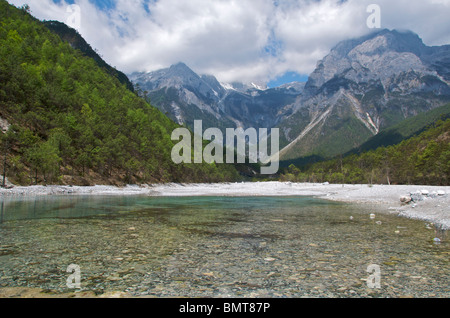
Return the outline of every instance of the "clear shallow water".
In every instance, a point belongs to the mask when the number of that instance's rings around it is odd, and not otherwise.
[[[134,296],[179,297],[300,297],[449,297],[449,267],[450,250],[446,232],[439,232],[425,222],[410,220],[383,213],[375,208],[356,206],[303,197],[184,197],[45,196],[33,198],[10,198],[0,201],[0,287],[37,287],[57,292],[70,292],[66,285],[67,267],[76,263],[81,269],[81,288],[101,294],[108,291],[122,291]],[[373,263],[380,267],[380,288],[368,288],[366,281],[369,277],[367,267]],[[441,241],[438,245],[432,240],[438,236]],[[375,220],[369,217],[370,212],[376,214]]]

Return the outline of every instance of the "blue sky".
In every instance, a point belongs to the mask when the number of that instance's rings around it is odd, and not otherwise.
[[[296,82],[306,82],[308,79],[308,75],[301,75],[296,72],[286,72],[286,73],[277,78],[274,79],[268,82],[267,87],[272,88],[277,87],[287,83]]]
[[[109,9],[114,9],[115,5],[115,1],[113,0],[90,0],[91,3],[95,4],[96,7],[102,10]],[[53,0],[54,3],[57,4],[65,3],[70,4],[76,4],[76,0]]]
[[[373,31],[367,27],[368,12],[367,7],[373,0],[172,0],[7,0],[17,6],[29,3],[33,15],[39,19],[56,20],[67,23],[76,10],[69,10],[70,5],[78,5],[80,25],[76,27],[79,32],[103,57],[108,63],[127,73],[138,71],[151,71],[167,67],[181,61],[185,63],[198,73],[215,75],[221,82],[242,82],[273,86],[292,81],[305,81],[322,58],[340,41],[361,36]],[[381,8],[381,27],[391,29],[408,29],[418,34],[427,45],[450,44],[450,0],[376,0]]]

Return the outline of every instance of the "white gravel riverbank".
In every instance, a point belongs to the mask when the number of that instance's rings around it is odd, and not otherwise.
[[[141,186],[133,185],[121,188],[110,186],[94,186],[90,187],[72,186],[44,186],[14,187],[10,189],[0,189],[0,196],[25,196],[48,195],[139,195],[162,196],[300,196],[311,196],[336,201],[364,204],[376,204],[390,213],[394,213],[404,217],[423,220],[439,225],[444,229],[450,229],[450,187],[446,186],[386,185],[348,185],[277,182],[256,182],[253,183],[190,184],[175,184],[145,185]],[[412,193],[417,193],[415,200],[407,204],[402,204],[399,199],[403,196],[410,197]],[[418,195],[419,191],[426,195]]]

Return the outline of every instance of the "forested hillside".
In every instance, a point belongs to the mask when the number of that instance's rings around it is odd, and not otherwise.
[[[353,149],[350,153],[359,153],[371,150],[374,150],[380,147],[385,146],[383,147],[394,145],[399,143],[406,139],[419,134],[428,128],[432,124],[440,120],[445,120],[450,118],[450,104],[448,104],[429,111],[421,113],[413,117],[404,120],[398,124],[392,127],[382,131],[357,148]]]
[[[106,70],[110,74],[118,78],[121,83],[126,85],[129,90],[134,90],[133,84],[131,82],[125,74],[112,67],[105,62],[96,50],[91,47],[84,39],[75,29],[71,28],[65,24],[57,21],[44,21],[44,25],[54,33],[58,34],[60,38],[64,41],[69,43],[72,47],[81,51],[85,56],[90,57],[96,61],[97,65]]]
[[[420,134],[403,141],[399,144],[391,146],[379,148],[359,154],[354,154],[344,157],[337,157],[332,160],[316,163],[299,169],[292,164],[281,177],[282,180],[305,182],[319,182],[365,184],[414,184],[437,185],[450,185],[450,119],[438,121]]]
[[[179,127],[159,111],[132,92],[105,68],[100,67],[96,61],[70,46],[27,12],[26,8],[18,9],[4,1],[0,0],[0,119],[10,124],[8,131],[0,133],[2,161],[6,164],[6,174],[10,181],[19,184],[56,183],[73,184],[123,184],[127,183],[223,181],[236,179],[237,173],[233,166],[208,164],[176,165],[171,161],[171,150],[174,144],[170,137],[173,129]]]

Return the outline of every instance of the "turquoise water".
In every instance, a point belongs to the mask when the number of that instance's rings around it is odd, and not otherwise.
[[[446,233],[438,231],[431,225],[424,222],[401,218],[379,211],[377,207],[351,205],[304,197],[169,197],[117,196],[42,196],[27,198],[5,198],[0,201],[0,287],[36,287],[57,293],[74,291],[65,285],[69,274],[66,270],[70,264],[78,264],[81,274],[81,289],[99,294],[110,291],[122,291],[134,296],[179,297],[327,297],[449,297],[449,259],[450,251]],[[368,266],[374,264],[380,267],[380,285],[370,289],[371,273],[367,273]],[[440,238],[440,243],[433,241],[436,237]]]

